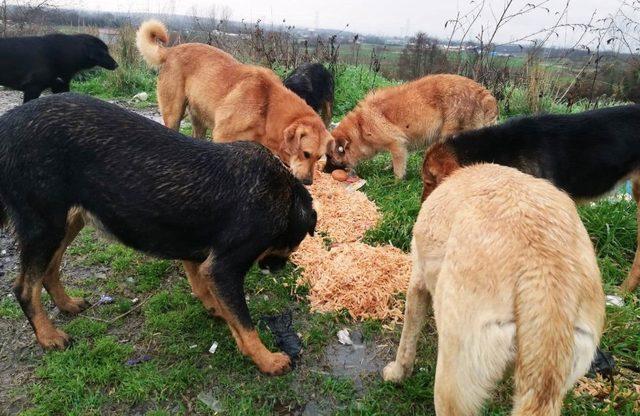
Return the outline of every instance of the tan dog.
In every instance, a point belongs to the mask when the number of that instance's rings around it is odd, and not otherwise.
[[[177,130],[188,105],[193,127],[193,137],[205,137],[207,127],[211,128],[213,141],[220,142],[247,140],[259,142],[276,154],[289,166],[293,174],[307,184],[311,184],[316,161],[325,154],[330,135],[319,116],[299,97],[285,87],[275,73],[268,69],[240,63],[229,54],[209,45],[192,43],[183,44],[169,48],[159,45],[158,41],[166,45],[169,39],[167,29],[160,21],[150,20],[142,24],[137,33],[137,47],[149,65],[160,67],[157,89],[158,103],[166,126]]]
[[[512,168],[490,164],[480,164],[457,170],[439,186],[423,204],[413,231],[412,251],[413,269],[408,291],[404,326],[396,359],[383,370],[384,379],[397,382],[410,375],[414,363],[417,339],[426,319],[428,306],[432,298],[438,334],[438,354],[435,382],[435,408],[438,416],[478,414],[492,390],[511,366],[515,366],[514,415],[559,415],[564,395],[576,380],[588,370],[601,336],[604,318],[604,296],[593,246],[570,198],[545,180],[535,178]]]
[[[498,113],[497,102],[490,92],[475,81],[456,75],[442,74],[429,76],[398,86],[383,88],[368,94],[340,123],[332,132],[334,139],[329,145],[326,169],[345,168],[353,167],[361,160],[369,158],[381,151],[386,150],[391,152],[395,177],[401,178],[405,177],[408,150],[424,148],[439,139],[461,131],[478,128],[493,124],[497,121]]]

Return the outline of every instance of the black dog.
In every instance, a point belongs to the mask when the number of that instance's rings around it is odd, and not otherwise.
[[[284,85],[289,89],[305,100],[307,104],[320,114],[327,128],[331,122],[334,97],[334,82],[332,74],[321,64],[317,63],[313,64],[309,63],[305,63],[295,69],[284,81]]]
[[[132,248],[160,257],[182,260],[192,289],[209,311],[226,320],[241,352],[251,357],[263,373],[280,374],[290,369],[289,357],[281,353],[271,353],[263,345],[254,329],[245,300],[243,285],[245,274],[258,258],[272,264],[273,257],[286,258],[315,227],[316,217],[309,192],[269,150],[250,141],[220,144],[189,138],[138,115],[93,98],[68,93],[39,99],[9,111],[0,118],[0,198],[16,233],[21,249],[21,270],[14,287],[16,296],[41,345],[46,348],[63,348],[68,342],[67,335],[53,326],[40,302],[40,293],[43,285],[61,311],[77,313],[87,306],[84,300],[67,296],[59,279],[59,265],[65,250],[88,219]]]
[[[640,167],[640,105],[629,105],[596,110],[570,115],[545,115],[512,119],[503,124],[461,133],[442,142],[433,145],[427,150],[422,169],[424,186],[423,201],[442,180],[458,167],[476,163],[494,163],[513,167],[531,175],[547,179],[577,200],[593,199],[599,197],[613,189],[618,183],[628,178],[632,179],[634,199],[640,202],[640,177],[637,172]],[[640,282],[640,251],[637,251],[633,266],[622,287],[627,290],[633,291]]]
[[[69,91],[69,85],[72,78],[78,71],[98,66],[111,70],[117,68],[117,63],[109,54],[108,48],[105,43],[96,37],[85,34],[72,35],[56,34],[41,36],[0,39],[0,85],[13,89],[23,91],[24,95],[23,100],[25,102],[39,97],[43,90],[50,88],[55,93]]]

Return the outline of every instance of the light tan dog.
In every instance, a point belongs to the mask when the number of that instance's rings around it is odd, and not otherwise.
[[[472,80],[458,75],[442,74],[432,75],[398,86],[383,88],[368,94],[340,123],[332,132],[334,139],[328,147],[326,170],[354,167],[360,160],[370,158],[382,150],[391,151],[394,174],[397,178],[405,177],[408,150],[422,149],[439,139],[461,131],[478,128],[496,123],[498,115],[497,101],[488,90]]]
[[[459,169],[437,187],[423,204],[413,231],[412,251],[413,269],[408,291],[404,325],[396,359],[383,370],[384,379],[397,382],[411,374],[414,363],[417,339],[426,319],[428,306],[432,298],[438,334],[438,354],[435,383],[435,407],[438,416],[478,414],[492,390],[510,367],[515,366],[514,415],[560,415],[563,396],[576,380],[588,370],[601,336],[604,318],[604,296],[593,246],[570,198],[545,180],[535,178],[511,168],[490,164],[482,164]]]
[[[248,140],[259,142],[276,154],[289,166],[293,174],[307,184],[312,184],[315,162],[326,153],[327,144],[331,137],[319,116],[299,97],[284,86],[278,76],[269,69],[240,63],[229,54],[209,45],[190,43],[169,47],[161,46],[158,42],[165,44],[169,41],[168,31],[160,21],[150,20],[142,24],[137,33],[137,46],[148,65],[160,67],[157,89],[158,103],[166,126],[177,130],[188,106],[192,122],[194,137],[204,137],[208,128],[212,128],[212,139],[217,142]]]

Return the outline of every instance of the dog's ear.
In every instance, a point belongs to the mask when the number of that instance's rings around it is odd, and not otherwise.
[[[340,156],[345,156],[345,154],[349,146],[350,142],[343,138],[339,138],[334,140],[335,144],[334,151]]]
[[[373,135],[368,126],[361,113],[362,110],[356,114],[356,120],[358,128],[361,138],[365,141],[369,141],[373,136]]]
[[[311,213],[311,217],[310,226],[308,230],[308,232],[309,236],[314,237],[317,223],[317,213],[315,209],[312,209]]]
[[[443,143],[436,143],[427,150],[423,163],[422,170],[423,188],[422,201],[424,201],[443,180],[460,167],[457,158],[449,148]]]
[[[282,149],[288,154],[291,155],[295,154],[300,145],[299,138],[296,133],[298,126],[296,123],[292,124],[284,130],[283,135]]]

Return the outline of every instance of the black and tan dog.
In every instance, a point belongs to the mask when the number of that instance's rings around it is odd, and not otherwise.
[[[108,46],[99,38],[86,34],[69,35],[63,34],[52,34],[43,36],[20,37],[0,39],[0,85],[24,92],[24,102],[34,99],[39,97],[43,90],[50,88],[53,93],[68,92],[72,78],[78,71],[98,66],[111,70],[117,68],[117,63],[109,54]]]
[[[334,82],[333,75],[321,63],[306,63],[297,67],[283,82],[286,87],[295,93],[300,97],[321,116],[326,126],[329,127],[333,113],[334,91]]]
[[[570,115],[544,115],[511,119],[503,124],[461,133],[431,146],[426,153],[422,169],[424,188],[422,197],[423,201],[445,177],[461,166],[485,162],[511,166],[531,175],[547,179],[578,201],[597,198],[610,191],[623,180],[631,179],[633,186],[633,195],[636,203],[640,203],[640,105],[629,105],[596,110]],[[621,288],[633,292],[640,282],[640,250],[637,250],[632,268]],[[637,215],[640,221],[640,208]],[[640,232],[637,239],[640,244]]]
[[[34,329],[38,341],[44,348],[64,348],[70,339],[53,325],[42,306],[40,295],[43,286],[61,311],[78,313],[88,305],[83,299],[68,297],[59,279],[60,262],[66,248],[88,220],[132,248],[163,258],[182,260],[193,291],[209,311],[226,320],[241,352],[251,358],[264,373],[281,374],[290,369],[290,358],[283,353],[270,353],[261,342],[252,324],[243,289],[245,274],[256,260],[273,265],[277,258],[286,258],[315,227],[316,217],[310,194],[266,148],[251,142],[219,144],[188,138],[143,117],[96,99],[72,94],[60,94],[34,101],[12,110],[0,118],[0,202],[15,230],[21,251],[21,270],[14,287],[17,299]]]

